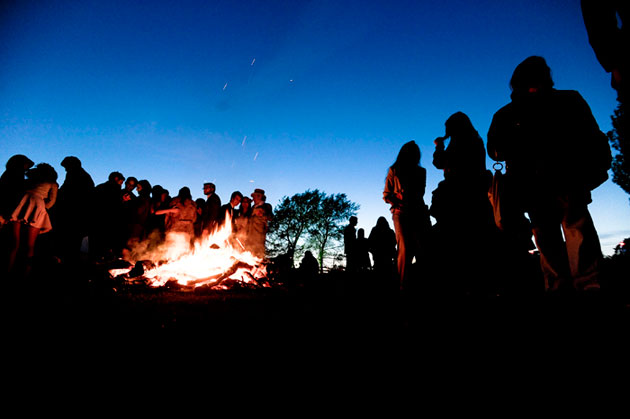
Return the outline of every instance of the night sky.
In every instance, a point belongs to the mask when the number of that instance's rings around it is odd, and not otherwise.
[[[248,195],[256,188],[263,188],[274,207],[282,197],[317,188],[330,194],[343,192],[360,206],[358,227],[369,231],[382,214],[392,221],[382,193],[386,173],[404,142],[414,139],[420,146],[428,173],[426,204],[443,174],[432,166],[433,138],[444,134],[444,121],[456,111],[466,112],[484,140],[493,114],[510,100],[509,80],[516,65],[530,55],[543,55],[551,68],[557,89],[576,89],[587,100],[603,132],[610,130],[616,95],[590,47],[577,0],[377,1],[164,1],[43,1],[4,1],[0,9],[0,164],[4,164],[12,154],[25,154],[37,163],[48,162],[58,170],[60,186],[66,173],[59,164],[66,155],[78,156],[97,184],[105,181],[111,170],[164,186],[174,197],[182,186],[190,187],[194,198],[202,197],[202,183],[212,181],[224,203],[235,189]],[[612,253],[615,245],[630,234],[630,207],[627,194],[610,180],[594,192],[591,209],[605,254]]]

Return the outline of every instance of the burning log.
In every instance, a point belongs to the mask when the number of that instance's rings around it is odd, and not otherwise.
[[[138,261],[134,266],[127,274],[127,278],[134,278],[142,276],[145,272],[155,268],[156,266],[152,261],[146,260]]]
[[[233,275],[240,269],[250,270],[254,267],[242,261],[237,261],[227,270],[221,274],[215,275],[211,277],[189,282],[190,284],[196,287],[199,286],[208,285],[211,287],[216,287],[222,284],[225,280],[229,278]]]

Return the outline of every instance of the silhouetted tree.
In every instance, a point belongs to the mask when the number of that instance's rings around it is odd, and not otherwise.
[[[269,225],[269,232],[267,242],[269,252],[276,255],[285,254],[290,254],[297,258],[301,256],[301,244],[307,244],[317,251],[317,258],[320,268],[323,269],[323,260],[339,243],[343,235],[343,229],[350,216],[356,215],[359,206],[349,200],[343,193],[329,195],[316,189],[288,197],[284,196],[274,210],[274,216]]]
[[[330,195],[322,194],[318,208],[315,223],[309,231],[310,236],[309,241],[318,252],[318,261],[321,269],[323,269],[323,261],[329,250],[337,245],[337,242],[343,238],[343,230],[348,221],[351,216],[356,216],[357,212],[360,207],[359,205],[350,201],[344,193],[339,193]]]
[[[630,149],[630,144],[626,134],[625,117],[625,108],[623,104],[619,104],[612,117],[611,117],[613,129],[607,133],[610,142],[612,146],[618,153],[614,156],[612,164],[613,182],[620,186],[626,193],[630,194],[630,157],[626,155]]]
[[[298,246],[301,240],[305,240],[308,233],[315,223],[318,211],[320,201],[325,194],[316,189],[288,197],[286,196],[281,199],[280,204],[275,207],[274,216],[269,225],[268,246],[270,253],[277,254],[294,254],[299,251]]]

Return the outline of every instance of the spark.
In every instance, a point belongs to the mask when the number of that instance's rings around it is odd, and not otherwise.
[[[247,140],[247,135],[245,135],[242,142],[242,146],[245,146],[246,138]]]
[[[228,82],[226,82],[223,88],[224,92],[225,91],[228,85]]]
[[[294,79],[290,79],[289,82],[292,83],[294,82]]]
[[[255,162],[259,154],[257,151],[254,157],[254,160]]]
[[[253,66],[256,60],[256,58],[254,58],[251,63],[251,66]]]

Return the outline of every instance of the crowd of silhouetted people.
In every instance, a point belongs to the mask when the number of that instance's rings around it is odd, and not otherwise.
[[[358,218],[353,216],[344,231],[346,271],[353,273],[372,271],[400,290],[418,287],[448,292],[471,293],[504,292],[509,281],[530,281],[539,276],[541,283],[528,286],[552,291],[569,290],[586,291],[600,289],[599,273],[603,257],[597,233],[587,207],[591,200],[591,192],[607,179],[611,161],[610,147],[582,96],[576,91],[554,89],[551,71],[542,57],[531,56],[518,65],[511,78],[512,100],[494,114],[487,137],[487,148],[467,115],[458,111],[445,120],[445,133],[434,140],[433,166],[444,173],[427,206],[425,198],[427,170],[420,165],[421,151],[414,141],[405,142],[387,173],[382,199],[391,206],[393,230],[382,216],[366,238],[364,229],[356,229]],[[203,184],[204,198],[193,200],[189,187],[182,187],[174,198],[164,187],[113,171],[105,182],[96,185],[77,157],[67,156],[60,164],[67,171],[63,184],[58,186],[56,170],[48,163],[36,164],[25,155],[11,156],[0,179],[3,273],[19,276],[27,275],[34,264],[37,246],[46,246],[45,254],[71,267],[83,258],[96,263],[127,257],[139,243],[149,240],[160,244],[173,235],[184,236],[190,245],[218,229],[230,219],[233,243],[261,258],[265,257],[265,241],[272,210],[262,189],[257,189],[248,197],[235,190],[223,205],[212,182]],[[315,276],[320,268],[315,257],[308,251],[298,268],[303,278]],[[505,175],[499,169],[493,174],[486,166],[486,156],[505,165]],[[503,180],[500,206],[492,195],[494,181]],[[532,250],[539,251],[539,268],[532,265]]]
[[[0,194],[2,198],[0,212],[0,226],[3,274],[18,277],[29,276],[38,255],[66,266],[77,266],[80,262],[103,263],[127,257],[139,243],[150,241],[156,246],[167,241],[175,234],[190,245],[222,227],[229,221],[232,230],[231,237],[235,244],[259,257],[264,257],[264,245],[269,221],[273,215],[271,205],[267,203],[264,189],[255,189],[250,198],[237,191],[232,193],[228,202],[224,204],[216,193],[216,186],[209,182],[202,185],[206,197],[193,200],[189,187],[183,187],[172,197],[167,189],[116,171],[110,173],[106,181],[96,185],[77,157],[67,156],[60,164],[67,172],[62,186],[57,183],[58,174],[49,163],[36,164],[25,155],[14,155],[6,162],[6,169],[0,179]]]
[[[433,166],[445,174],[432,195],[430,206],[424,202],[427,172],[420,164],[421,150],[413,140],[403,145],[387,173],[382,199],[391,206],[393,230],[382,216],[367,238],[363,229],[356,230],[357,218],[352,217],[344,233],[347,272],[375,271],[402,290],[417,286],[469,292],[480,289],[493,292],[505,276],[530,278],[536,270],[547,291],[586,291],[599,289],[603,255],[596,230],[588,210],[592,191],[606,181],[611,164],[611,153],[607,137],[601,132],[587,103],[577,91],[555,89],[550,70],[543,57],[531,56],[517,66],[510,79],[511,101],[494,113],[485,144],[465,112],[456,112],[445,121],[445,133],[434,140]],[[193,201],[189,187],[182,187],[174,198],[161,186],[113,171],[106,182],[96,185],[77,157],[69,156],[60,163],[66,170],[65,182],[59,188],[56,170],[47,163],[36,164],[23,154],[10,157],[0,181],[0,217],[3,273],[22,275],[30,271],[42,233],[46,233],[47,253],[63,263],[72,264],[80,260],[85,237],[89,237],[89,261],[100,262],[120,257],[147,238],[167,240],[169,233],[186,234],[192,242],[220,227],[227,216],[231,219],[234,241],[257,256],[265,256],[265,240],[272,209],[265,201],[264,190],[256,189],[249,198],[236,190],[223,206],[213,183],[203,184],[206,199]],[[603,68],[611,74],[611,85],[617,92],[620,105],[624,105],[627,97],[627,62],[628,30],[622,25],[627,15],[627,2],[583,0],[581,6],[590,44]],[[299,269],[303,276],[315,276],[320,267],[311,252],[306,252]],[[531,271],[531,254],[535,248],[539,254],[539,267]],[[486,155],[502,165],[493,172],[486,167]],[[624,112],[621,129],[627,125]]]
[[[375,270],[386,266],[387,272],[393,272],[393,284],[401,290],[417,288],[464,294],[487,294],[528,291],[561,294],[600,290],[603,256],[598,236],[588,209],[592,191],[607,180],[612,158],[607,136],[600,130],[587,103],[576,90],[555,90],[550,69],[543,57],[530,56],[517,66],[510,81],[511,101],[494,114],[487,136],[487,148],[467,115],[462,112],[453,113],[445,122],[445,134],[434,139],[433,167],[443,171],[443,179],[432,192],[430,205],[424,202],[427,172],[420,164],[421,151],[413,140],[402,146],[386,177],[383,198],[391,207],[393,231],[383,217],[366,240],[362,230],[356,231],[357,219],[352,216],[343,233],[348,271],[359,272],[369,267],[368,251],[372,254]],[[618,77],[613,85],[619,92],[620,104],[624,95]],[[486,167],[486,155],[495,161],[494,173]],[[372,236],[382,237],[375,243]]]

